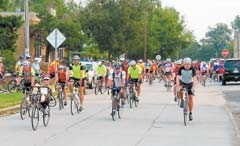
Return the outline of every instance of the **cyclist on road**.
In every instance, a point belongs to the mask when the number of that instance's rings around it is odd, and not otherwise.
[[[55,78],[55,85],[62,84],[64,84],[63,92],[64,98],[64,104],[66,107],[67,103],[67,91],[66,87],[68,79],[68,74],[66,66],[62,65],[59,65],[58,70],[56,73]],[[59,89],[60,88],[62,87],[58,86],[57,86],[58,91]]]
[[[18,77],[19,73],[21,67],[24,60],[24,56],[20,55],[17,62],[16,63],[15,68],[15,72]]]
[[[133,85],[136,84],[137,84],[137,95],[136,99],[138,102],[141,90],[141,85],[142,81],[141,77],[142,71],[140,67],[136,64],[136,61],[132,60],[130,63],[130,68],[129,66],[128,71],[127,80],[131,82],[132,83],[134,84],[130,84],[130,88],[133,88]]]
[[[104,66],[104,61],[100,61],[102,62],[99,62],[99,64],[96,69],[97,78],[98,80],[102,80],[102,83],[105,83],[105,78],[107,74],[107,69],[105,65]]]
[[[183,62],[184,64],[183,66],[179,68],[178,73],[176,80],[176,85],[178,90],[179,89],[186,88],[188,92],[189,104],[188,102],[189,107],[189,111],[190,111],[189,115],[189,119],[190,121],[193,120],[192,112],[193,110],[193,93],[196,86],[197,81],[196,76],[196,71],[194,67],[192,66],[192,62],[191,58],[187,57],[188,58],[184,58]],[[180,96],[181,100],[180,107],[183,108],[184,103],[183,98],[183,94],[181,90],[180,91]]]
[[[114,98],[116,91],[120,96],[120,98],[125,99],[125,94],[123,90],[125,86],[125,81],[126,75],[124,71],[121,71],[121,69],[120,65],[116,65],[114,71],[110,74],[109,79],[111,83],[110,83],[112,88],[111,95],[112,102],[112,106],[114,109],[113,108],[113,113],[111,113],[112,116],[115,112],[117,108],[115,107],[117,107],[117,103],[115,102]]]
[[[70,65],[69,70],[69,77],[70,77],[69,79],[68,86],[72,94],[73,90],[73,86],[74,82],[78,82],[79,86],[79,91],[80,97],[79,95],[80,102],[80,106],[79,111],[82,111],[83,110],[84,96],[85,85],[84,81],[85,82],[84,78],[85,78],[86,69],[81,65],[80,61],[80,57],[78,55],[74,55],[76,56],[73,56],[73,63],[74,64]]]

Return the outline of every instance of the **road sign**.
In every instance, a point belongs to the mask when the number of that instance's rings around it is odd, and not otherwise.
[[[224,58],[226,58],[229,54],[229,50],[225,49],[223,49],[221,53]]]
[[[66,38],[65,37],[56,27],[48,36],[47,39],[50,44],[56,49],[64,42]]]
[[[156,59],[159,60],[161,60],[161,56],[160,55],[156,55]]]

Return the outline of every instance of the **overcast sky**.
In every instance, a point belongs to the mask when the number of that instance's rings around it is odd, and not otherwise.
[[[223,23],[228,24],[230,29],[231,28],[230,23],[235,19],[237,15],[240,15],[240,0],[161,0],[162,2],[163,7],[168,6],[174,7],[177,11],[179,11],[181,15],[185,17],[185,21],[188,29],[192,30],[197,40],[199,40],[205,37],[205,33],[209,30],[208,27],[215,27],[216,22],[217,23]],[[89,0],[74,0],[78,2],[80,1],[84,2]]]
[[[223,23],[227,24],[231,28],[230,24],[236,17],[238,14],[240,17],[240,0],[162,0],[162,3],[163,7],[167,6],[171,6],[175,8],[176,10],[180,12],[180,15],[184,16],[187,26],[188,29],[193,30],[197,40],[199,40],[205,37],[205,33],[209,30],[208,27],[214,27],[216,23]]]

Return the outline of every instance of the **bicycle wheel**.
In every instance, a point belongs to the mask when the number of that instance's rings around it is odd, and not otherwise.
[[[188,103],[185,99],[184,104],[183,112],[184,120],[184,125],[187,126],[188,110]]]
[[[27,106],[28,103],[25,97],[23,95],[22,101],[21,99],[20,110],[20,116],[22,120],[24,120],[28,111],[28,104]]]
[[[71,105],[70,106],[71,110],[71,114],[73,115],[77,113],[79,113],[79,103],[77,97],[78,99],[78,96],[74,94],[71,96]]]
[[[32,129],[35,131],[37,128],[39,124],[39,108],[37,104],[34,104],[33,108],[32,109],[32,114],[31,119]]]
[[[99,81],[97,81],[97,82],[94,89],[95,93],[95,95],[97,95],[99,91]]]
[[[17,81],[15,80],[10,80],[7,85],[7,88],[10,93],[14,93],[17,92]]]
[[[48,97],[50,98],[49,101],[50,99],[49,106],[51,107],[55,107],[57,102],[56,101],[55,97],[51,95]]]
[[[61,91],[59,95],[59,108],[60,110],[64,108],[63,101],[63,92]]]
[[[118,100],[117,108],[118,116],[119,120],[121,117],[123,108],[120,106],[120,102]]]
[[[114,120],[115,122],[116,110],[112,108],[112,113],[111,114],[113,122]]]
[[[43,123],[45,127],[48,125],[50,117],[50,109],[48,105],[43,112]]]
[[[139,101],[136,100],[136,96],[134,99],[135,108],[136,107],[138,107]]]

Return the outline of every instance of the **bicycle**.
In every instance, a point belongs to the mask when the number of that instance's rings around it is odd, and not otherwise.
[[[63,92],[65,87],[65,83],[58,83],[57,88],[59,89],[57,97],[58,97],[59,101],[59,108],[60,110],[64,109],[64,98],[63,100],[64,95]]]
[[[166,80],[168,80],[166,82],[166,86],[167,92],[171,92],[171,86],[172,88],[171,81],[168,77]]]
[[[44,105],[47,106],[44,108],[41,102],[42,95],[46,97],[46,102],[48,102],[52,99],[49,99],[49,96],[48,96],[50,92],[51,91],[49,87],[43,86],[35,86],[33,87],[38,89],[37,90],[36,92],[33,92],[33,99],[34,103],[32,109],[31,122],[32,128],[34,131],[37,130],[39,123],[40,116],[40,111],[42,112],[43,120],[44,127],[47,127],[48,124],[50,119],[50,108],[49,104]]]
[[[1,93],[6,92],[7,92],[6,85],[6,79],[4,75],[0,75],[0,91]]]
[[[188,89],[184,87],[182,89],[183,95],[184,97],[183,98],[184,102],[183,107],[183,111],[184,125],[187,126],[187,122],[188,120],[187,119],[189,115],[189,104],[188,106],[189,100],[189,96],[188,91],[193,89]]]
[[[135,107],[137,107],[139,103],[139,101],[137,99],[136,95],[136,91],[138,87],[137,88],[137,83],[131,82],[130,80],[129,84],[130,84],[129,92],[130,100],[129,105],[130,103],[130,108],[132,108],[134,103]]]
[[[112,115],[112,120],[115,121],[116,111],[118,115],[119,120],[121,118],[122,110],[120,110],[124,107],[122,106],[121,108],[121,103],[123,106],[122,102],[123,103],[122,99],[120,98],[120,94],[119,94],[121,89],[118,89],[122,87],[120,87],[118,88],[112,88],[113,93],[112,94],[113,98],[112,96],[113,100],[112,98],[113,102],[112,100],[113,104],[112,102],[112,110],[111,117]]]
[[[29,87],[31,86],[27,87],[23,84],[26,84],[24,83],[28,81],[24,80],[23,79],[22,87],[23,95],[20,105],[20,117],[23,121],[25,118],[27,112],[30,118],[31,116],[32,104],[33,104],[31,92],[31,87]]]
[[[103,84],[102,77],[97,77],[97,83],[96,81],[94,92],[95,90],[95,95],[96,95],[100,92],[102,94],[103,94],[102,90]]]
[[[70,106],[71,114],[74,115],[76,111],[77,114],[78,113],[80,112],[80,108],[79,93],[79,87],[80,85],[78,81],[74,81],[73,89],[73,93],[71,95],[71,102]]]

